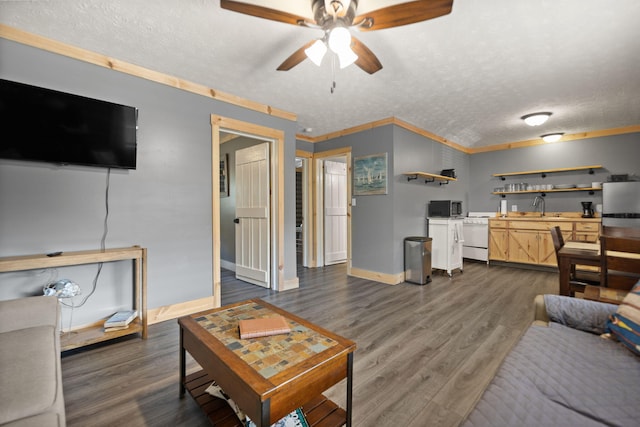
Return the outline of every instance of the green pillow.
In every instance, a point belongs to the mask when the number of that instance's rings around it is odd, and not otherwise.
[[[605,331],[609,333],[614,337],[627,346],[631,351],[640,357],[640,281],[639,281],[625,297],[616,312],[609,317]]]

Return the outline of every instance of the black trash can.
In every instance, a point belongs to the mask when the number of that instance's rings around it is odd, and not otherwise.
[[[432,267],[431,267],[432,237],[413,236],[404,238],[404,253],[405,281],[422,285],[431,282]]]

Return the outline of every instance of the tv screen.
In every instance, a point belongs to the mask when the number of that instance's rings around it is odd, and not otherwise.
[[[48,162],[58,164],[69,164],[128,169],[136,169],[137,133],[137,112],[136,108],[29,85],[8,80],[0,79],[0,127],[3,131],[3,135],[0,139],[0,158],[18,160]]]

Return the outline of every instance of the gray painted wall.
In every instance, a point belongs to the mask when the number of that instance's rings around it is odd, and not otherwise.
[[[494,188],[510,183],[586,184],[593,182],[606,182],[609,175],[623,173],[640,175],[640,134],[636,133],[541,145],[531,147],[475,154],[470,157],[469,204],[472,209],[478,211],[496,211],[501,200],[500,196],[491,194]],[[587,192],[563,192],[561,193],[548,193],[545,198],[546,210],[550,212],[557,211],[581,211],[581,201],[591,201],[595,204],[602,203],[601,191],[591,195]],[[602,165],[604,169],[596,170],[592,176],[586,172],[567,172],[550,174],[544,179],[539,175],[529,175],[511,178],[502,181],[491,174],[498,173],[583,166]],[[508,206],[517,205],[519,211],[533,211],[531,204],[536,194],[507,195]]]
[[[314,147],[315,143],[306,142],[308,141],[297,140],[296,143],[296,149],[301,150],[309,152],[314,152],[315,148]]]
[[[357,205],[352,208],[352,267],[395,275],[404,271],[404,238],[410,236],[425,236],[427,232],[425,224],[426,207],[429,200],[449,199],[466,201],[469,164],[469,156],[465,154],[401,128],[393,125],[387,125],[358,133],[314,144],[315,153],[343,147],[352,147],[352,159],[361,156],[387,152],[389,165],[388,194],[382,195],[354,196]],[[409,171],[420,171],[437,173],[446,168],[455,168],[459,181],[442,186],[437,183],[425,184],[423,180],[408,181],[403,173]]]
[[[393,257],[389,257],[391,250],[389,243],[393,241],[393,190],[395,182],[393,178],[393,126],[385,126],[348,135],[328,141],[314,144],[315,153],[345,147],[352,147],[352,161],[356,157],[388,152],[388,195],[378,195],[354,196],[356,200],[356,206],[352,207],[352,267],[372,271],[390,273],[394,271]]]
[[[496,212],[502,198],[491,194],[494,188],[513,182],[564,184],[577,184],[605,181],[611,173],[625,173],[640,176],[640,134],[628,134],[469,155],[399,127],[389,125],[313,144],[313,152],[319,152],[350,146],[354,157],[384,152],[389,152],[389,191],[388,195],[356,196],[356,205],[352,210],[352,247],[353,267],[380,273],[397,274],[404,270],[403,242],[405,237],[426,235],[425,218],[427,201],[444,199],[463,200],[463,212],[476,211]],[[545,199],[547,211],[581,211],[580,201],[591,201],[595,204],[602,202],[601,193],[576,192],[572,193],[548,193]],[[543,179],[538,175],[525,176],[501,181],[491,175],[495,173],[594,165],[605,166],[591,175],[586,172],[567,172],[549,175]],[[435,183],[426,184],[421,180],[408,181],[402,172],[417,171],[437,173],[446,168],[455,168],[458,180],[442,186]],[[516,204],[519,211],[532,211],[531,203],[535,195],[515,195],[507,198],[510,207]],[[298,149],[309,149],[298,141]]]
[[[148,248],[148,307],[152,308],[193,300],[211,295],[212,284],[211,189],[211,135],[210,114],[217,114],[285,131],[285,279],[295,278],[295,122],[277,118],[23,45],[0,38],[0,77],[13,80],[137,107],[139,111],[138,166],[134,171],[113,171],[111,175],[109,229],[106,247],[119,247],[137,244]],[[0,161],[0,256],[92,249],[100,248],[105,210],[104,203],[107,169],[82,167],[64,167],[35,163]],[[85,306],[73,312],[73,325],[91,323],[130,303],[130,263],[115,263],[105,267],[94,295]],[[0,299],[40,293],[51,272],[34,271],[0,275]],[[58,269],[57,276],[71,278],[80,284],[85,295],[89,293],[96,266]]]
[[[428,236],[426,227],[427,205],[430,200],[463,200],[463,209],[467,211],[467,204],[466,197],[469,179],[469,155],[399,127],[394,127],[394,190],[394,248],[393,252],[394,266],[394,273],[404,272],[404,238],[411,236]],[[425,183],[424,179],[420,179],[409,181],[403,173],[417,171],[440,174],[441,170],[454,168],[458,179],[442,186],[437,182]]]

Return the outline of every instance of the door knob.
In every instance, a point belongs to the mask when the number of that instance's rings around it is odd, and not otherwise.
[[[233,222],[237,224],[241,223],[240,222],[240,219],[239,218],[235,218]]]

